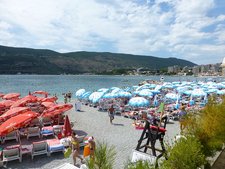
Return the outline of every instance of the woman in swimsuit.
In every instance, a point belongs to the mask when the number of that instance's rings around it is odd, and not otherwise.
[[[92,136],[88,138],[88,143],[90,150],[90,158],[94,159],[94,154],[96,145],[95,147],[95,144],[94,137]]]
[[[80,159],[83,164],[83,158],[79,155],[80,153],[80,147],[79,142],[77,136],[75,132],[72,132],[72,133],[71,137],[72,135],[71,144],[73,157],[74,165],[76,165],[76,159],[77,157],[80,158]]]

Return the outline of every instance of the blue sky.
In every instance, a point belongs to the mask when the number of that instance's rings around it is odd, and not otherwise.
[[[221,63],[225,55],[225,0],[41,0],[0,0],[0,45],[22,47],[51,49],[59,52],[90,51],[125,53],[162,57],[174,57],[191,61],[198,64]]]

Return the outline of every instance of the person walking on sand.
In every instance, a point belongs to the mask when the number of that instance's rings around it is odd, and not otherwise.
[[[113,105],[111,105],[111,106],[108,110],[108,114],[110,118],[110,123],[112,124],[113,119],[114,121],[114,116],[115,108],[114,110]]]
[[[71,135],[72,136],[71,141],[72,154],[73,156],[74,165],[76,165],[76,158],[78,158],[82,161],[80,162],[83,163],[83,159],[80,155],[80,148],[79,141],[75,132],[73,131]]]
[[[88,138],[88,143],[90,150],[90,158],[94,160],[94,156],[96,145],[95,140],[94,142],[94,137],[92,136]]]

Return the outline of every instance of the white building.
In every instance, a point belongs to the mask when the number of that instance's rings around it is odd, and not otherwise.
[[[224,57],[221,65],[222,69],[222,76],[225,76],[225,57]]]

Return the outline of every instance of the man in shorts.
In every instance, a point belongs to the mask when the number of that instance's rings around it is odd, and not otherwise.
[[[115,108],[114,110],[113,105],[111,105],[111,106],[108,110],[108,114],[110,118],[110,122],[112,125],[112,121],[114,120],[114,114]]]

